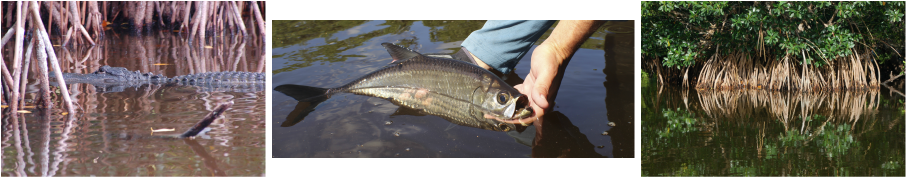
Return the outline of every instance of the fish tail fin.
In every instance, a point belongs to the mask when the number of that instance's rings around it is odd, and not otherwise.
[[[306,86],[300,85],[286,84],[278,86],[273,90],[275,90],[284,94],[288,96],[292,97],[298,101],[315,101],[321,97],[325,97],[325,100],[328,96],[327,95],[328,88],[323,88]]]
[[[331,89],[325,88],[313,87],[300,85],[284,84],[273,89],[284,94],[290,96],[299,101],[296,107],[287,117],[285,122],[281,124],[281,127],[290,127],[300,122],[322,102],[328,99],[330,95],[329,90]]]

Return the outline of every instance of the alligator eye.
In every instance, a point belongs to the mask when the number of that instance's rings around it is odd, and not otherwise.
[[[500,104],[505,104],[510,98],[510,97],[507,93],[503,92],[500,92],[497,96],[497,102]]]

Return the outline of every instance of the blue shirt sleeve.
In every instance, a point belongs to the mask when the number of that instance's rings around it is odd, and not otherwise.
[[[487,21],[484,25],[482,29],[472,32],[461,45],[474,55],[493,68],[506,74],[512,70],[523,56],[527,54],[533,43],[537,41],[556,21],[546,21],[508,20],[503,21]]]

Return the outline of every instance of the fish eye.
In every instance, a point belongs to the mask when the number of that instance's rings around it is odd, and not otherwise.
[[[510,98],[510,97],[507,93],[503,92],[499,92],[501,93],[498,93],[497,98],[497,102],[500,104],[505,104]]]

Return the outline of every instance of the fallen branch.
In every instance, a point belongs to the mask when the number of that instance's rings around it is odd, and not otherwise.
[[[894,92],[901,95],[903,97],[907,97],[907,96],[904,96],[906,95],[902,93],[897,89],[883,83],[882,85],[888,88],[890,92]]]
[[[194,137],[206,128],[224,112],[233,105],[232,100],[231,102],[223,104],[222,104],[217,107],[194,126],[180,136],[182,138]]]
[[[901,74],[897,76],[893,76],[893,73],[892,75],[891,71],[889,75],[892,76],[890,79],[885,81],[885,82],[882,83],[883,85],[889,83],[889,82],[893,82],[894,80],[902,77],[903,75],[904,77],[904,73]]]

